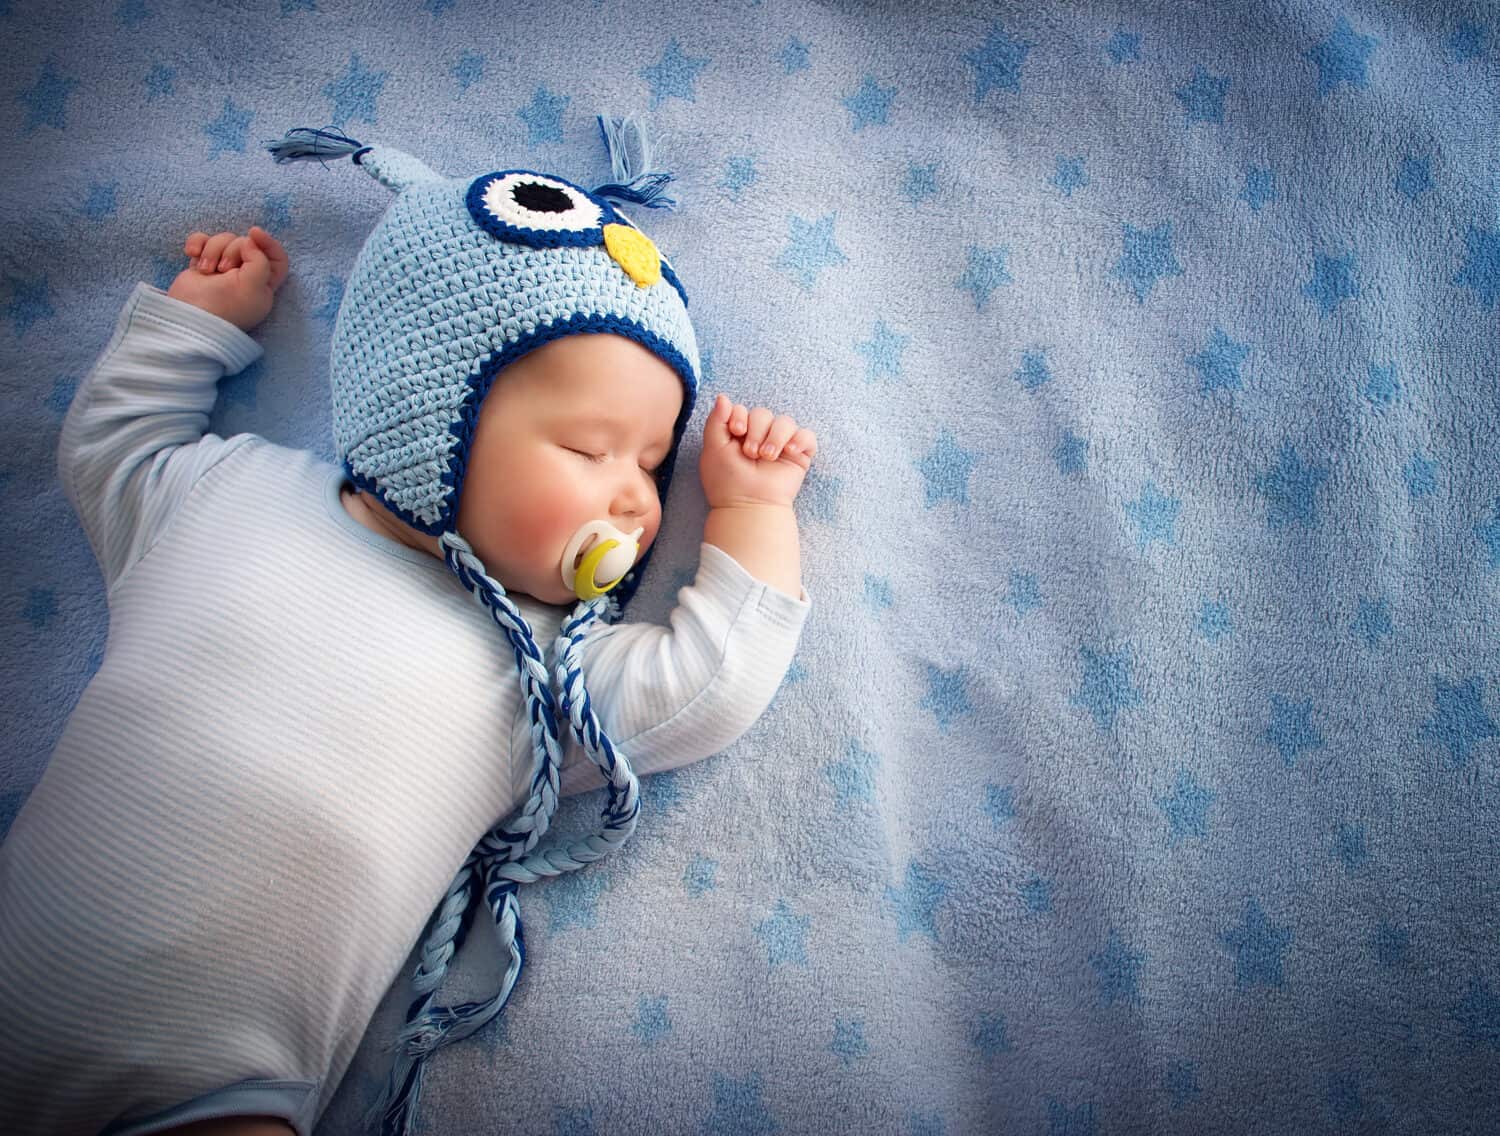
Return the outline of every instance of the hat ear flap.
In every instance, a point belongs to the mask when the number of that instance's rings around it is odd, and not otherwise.
[[[263,144],[278,164],[296,161],[320,161],[347,156],[383,185],[396,193],[416,183],[442,181],[442,177],[416,158],[399,150],[378,146],[366,146],[337,132],[307,128],[293,128],[281,138]]]

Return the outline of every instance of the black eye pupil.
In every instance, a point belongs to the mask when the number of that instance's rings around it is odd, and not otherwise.
[[[573,204],[569,196],[558,187],[535,183],[523,182],[515,186],[512,191],[513,199],[522,207],[533,212],[554,213],[563,213],[573,208]]]

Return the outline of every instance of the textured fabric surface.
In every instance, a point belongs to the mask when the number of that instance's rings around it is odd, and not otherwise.
[[[529,965],[499,1023],[431,1062],[420,1118],[425,1133],[1487,1132],[1500,1117],[1500,641],[1499,335],[1500,19],[1489,1],[1390,2],[796,3],[282,3],[209,18],[163,2],[41,6],[6,4],[4,219],[0,486],[15,537],[1,549],[8,714],[0,794],[11,809],[32,783],[102,644],[105,612],[87,550],[57,491],[50,457],[60,413],[133,279],[169,280],[187,230],[263,223],[287,241],[294,272],[260,338],[266,359],[224,386],[214,424],[326,450],[330,433],[322,366],[342,286],[389,192],[346,169],[276,168],[255,146],[296,123],[380,136],[441,169],[536,168],[595,185],[598,111],[649,116],[682,208],[648,227],[689,286],[709,397],[716,388],[789,411],[819,431],[823,448],[799,503],[812,613],[792,675],[756,728],[718,759],[644,783],[642,824],[627,853],[530,894]],[[702,501],[685,463],[631,615],[658,616],[695,560]],[[405,985],[387,1001],[322,1127],[348,1134],[383,1077]]]

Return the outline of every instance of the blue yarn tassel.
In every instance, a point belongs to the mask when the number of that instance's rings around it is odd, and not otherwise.
[[[310,128],[295,128],[290,130],[280,139],[269,141],[263,144],[278,164],[296,161],[322,161],[329,158],[339,158],[352,155],[358,160],[358,153],[370,148],[337,132]]]
[[[598,196],[670,211],[676,207],[676,200],[665,194],[665,187],[675,178],[671,173],[651,169],[653,158],[651,146],[644,124],[634,118],[608,118],[601,115],[598,120],[605,145],[611,159],[613,182],[595,187],[592,192]]]

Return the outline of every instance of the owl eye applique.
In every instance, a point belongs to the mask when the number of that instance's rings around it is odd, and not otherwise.
[[[486,174],[472,181],[466,196],[467,209],[481,228],[499,239],[535,247],[590,246],[602,243],[604,225],[618,220],[612,207],[572,184],[554,176],[522,170]]]

